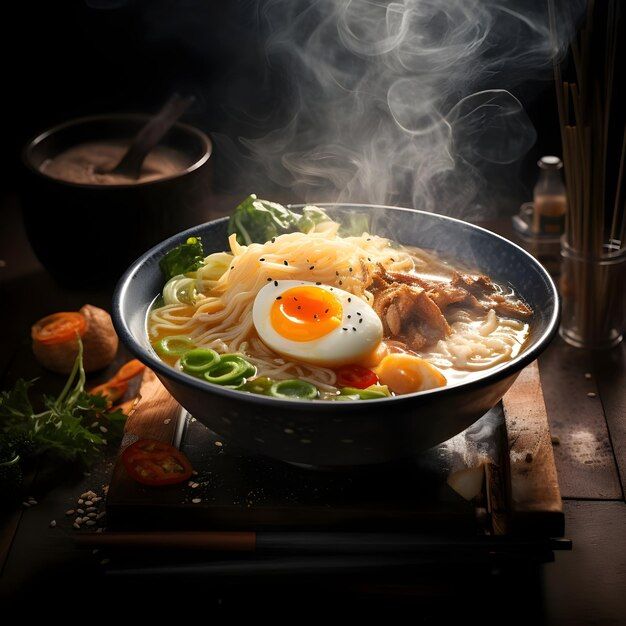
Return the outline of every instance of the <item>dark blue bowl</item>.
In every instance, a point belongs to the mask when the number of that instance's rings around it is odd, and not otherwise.
[[[557,291],[549,275],[533,257],[511,242],[486,230],[459,220],[428,213],[385,206],[342,204],[325,207],[340,222],[354,213],[366,214],[371,221],[372,231],[404,244],[433,249],[478,269],[502,284],[510,284],[533,309],[530,336],[524,350],[514,359],[482,373],[468,382],[418,393],[366,402],[292,401],[249,394],[207,383],[175,370],[161,361],[151,349],[146,332],[146,318],[150,305],[163,288],[163,281],[158,262],[167,251],[193,235],[201,236],[207,253],[225,250],[227,242],[227,218],[203,224],[174,236],[151,249],[134,263],[119,282],[113,299],[113,320],[120,339],[140,360],[153,369],[170,393],[196,418],[224,438],[252,451],[289,462],[318,466],[346,466],[378,463],[406,457],[445,441],[468,427],[495,405],[509,388],[522,368],[534,360],[544,350],[557,330],[559,312]]]

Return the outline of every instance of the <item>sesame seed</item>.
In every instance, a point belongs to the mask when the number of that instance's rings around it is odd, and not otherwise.
[[[360,320],[359,318],[359,323],[360,325],[363,321],[362,317]]]
[[[75,510],[74,509],[70,509],[65,512],[66,517],[67,516],[70,516],[74,514],[75,512]]]
[[[287,260],[283,260],[285,261],[283,262],[285,266],[288,266],[288,262]]]
[[[352,327],[352,330],[356,332],[357,331],[356,327]]]
[[[312,265],[309,267],[309,270],[313,270],[315,267],[316,266]]]
[[[275,298],[277,300],[281,300],[282,298],[282,296],[279,296]]]
[[[339,285],[342,285],[343,283],[344,282],[340,280],[339,283]]]
[[[350,304],[351,301],[351,299],[349,296],[347,300]]]
[[[345,327],[342,328],[343,331],[347,331],[348,329]]]
[[[361,313],[357,311],[356,314],[357,316],[361,316]]]
[[[315,284],[319,286],[319,285],[323,284],[320,282],[316,282]]]
[[[275,243],[276,239],[274,236],[271,240],[271,243]]]
[[[230,268],[231,270],[234,269],[234,266],[231,266]]]
[[[351,315],[349,315],[348,314],[347,319],[351,319]]]
[[[588,372],[584,374],[585,379],[589,379],[588,380],[592,378],[592,374]]]
[[[193,498],[192,501],[192,503],[197,504],[201,503],[201,498]]]
[[[587,396],[590,398],[595,398],[597,394],[593,392],[589,392],[588,394],[587,392]]]
[[[328,307],[326,310],[325,308],[325,313],[328,313],[329,311]]]
[[[274,286],[278,286],[278,281],[274,281]]]
[[[267,277],[267,282],[271,282],[272,280],[272,279],[270,276],[268,279]]]
[[[260,258],[259,260],[260,262],[264,262],[265,260],[265,258]]]
[[[56,520],[51,520],[49,526],[52,528],[56,527],[57,524]]]
[[[349,269],[349,272],[353,272],[353,268],[351,266]]]
[[[336,276],[339,276],[339,272],[337,271],[335,272]]]

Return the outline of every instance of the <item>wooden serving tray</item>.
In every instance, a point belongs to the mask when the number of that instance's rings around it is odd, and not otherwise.
[[[141,388],[141,400],[127,422],[122,448],[140,437],[154,438],[179,446],[190,459],[197,472],[190,483],[159,489],[141,486],[128,477],[119,459],[114,468],[107,500],[108,525],[111,530],[247,530],[274,529],[409,530],[464,535],[486,534],[549,537],[562,537],[564,520],[546,412],[537,366],[535,362],[524,370],[501,403],[468,430],[442,445],[403,463],[354,471],[326,472],[303,469],[248,453],[226,442],[186,414],[150,371],[146,372]],[[468,501],[454,490],[462,483],[479,487]]]

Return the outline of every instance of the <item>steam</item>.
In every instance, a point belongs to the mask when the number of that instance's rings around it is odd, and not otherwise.
[[[285,76],[288,84],[274,117],[259,122],[267,130],[257,137],[240,139],[249,157],[267,179],[308,201],[328,200],[409,205],[415,208],[466,217],[485,200],[485,183],[491,171],[505,172],[531,148],[537,136],[519,100],[509,91],[531,78],[550,79],[552,58],[572,28],[573,19],[583,0],[570,1],[568,19],[561,20],[557,47],[550,37],[545,0],[521,0],[517,2],[481,0],[410,0],[386,2],[377,0],[270,0],[260,14],[261,25],[268,30],[265,53],[271,71]]]

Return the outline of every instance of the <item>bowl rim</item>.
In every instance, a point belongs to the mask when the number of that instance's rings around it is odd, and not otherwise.
[[[53,135],[72,127],[106,120],[115,121],[147,121],[152,116],[142,113],[114,113],[90,115],[71,119],[51,127],[31,138],[24,146],[21,153],[21,161],[28,170],[44,180],[49,181],[73,188],[106,190],[110,191],[143,188],[147,186],[154,186],[183,177],[197,170],[207,162],[212,154],[213,145],[209,136],[198,128],[180,121],[175,122],[172,127],[187,133],[199,140],[202,146],[202,155],[186,168],[172,175],[142,182],[113,184],[79,183],[53,177],[46,174],[33,165],[31,157],[32,151],[41,143]]]
[[[113,323],[120,339],[132,353],[154,371],[168,378],[202,392],[209,392],[238,401],[287,408],[341,411],[353,411],[355,407],[363,406],[363,400],[339,402],[318,399],[305,401],[277,398],[230,389],[192,377],[166,364],[136,341],[122,314],[122,309],[134,276],[144,264],[158,253],[172,247],[178,241],[194,235],[197,230],[209,225],[225,222],[230,218],[225,216],[193,227],[170,237],[153,247],[133,262],[118,282],[113,295],[112,308]],[[396,396],[367,400],[367,408],[392,402],[409,402],[413,399],[422,399],[434,397],[439,394],[471,391],[502,380],[519,372],[537,358],[557,333],[560,314],[560,300],[554,281],[546,270],[532,255],[510,240],[487,229],[459,219],[415,209],[385,205],[356,203],[326,203],[316,203],[315,206],[331,208],[373,208],[415,213],[460,224],[501,240],[521,252],[540,273],[551,291],[554,306],[547,327],[534,344],[509,361],[485,371],[484,375],[448,386]],[[292,208],[300,208],[314,203],[285,205]]]

